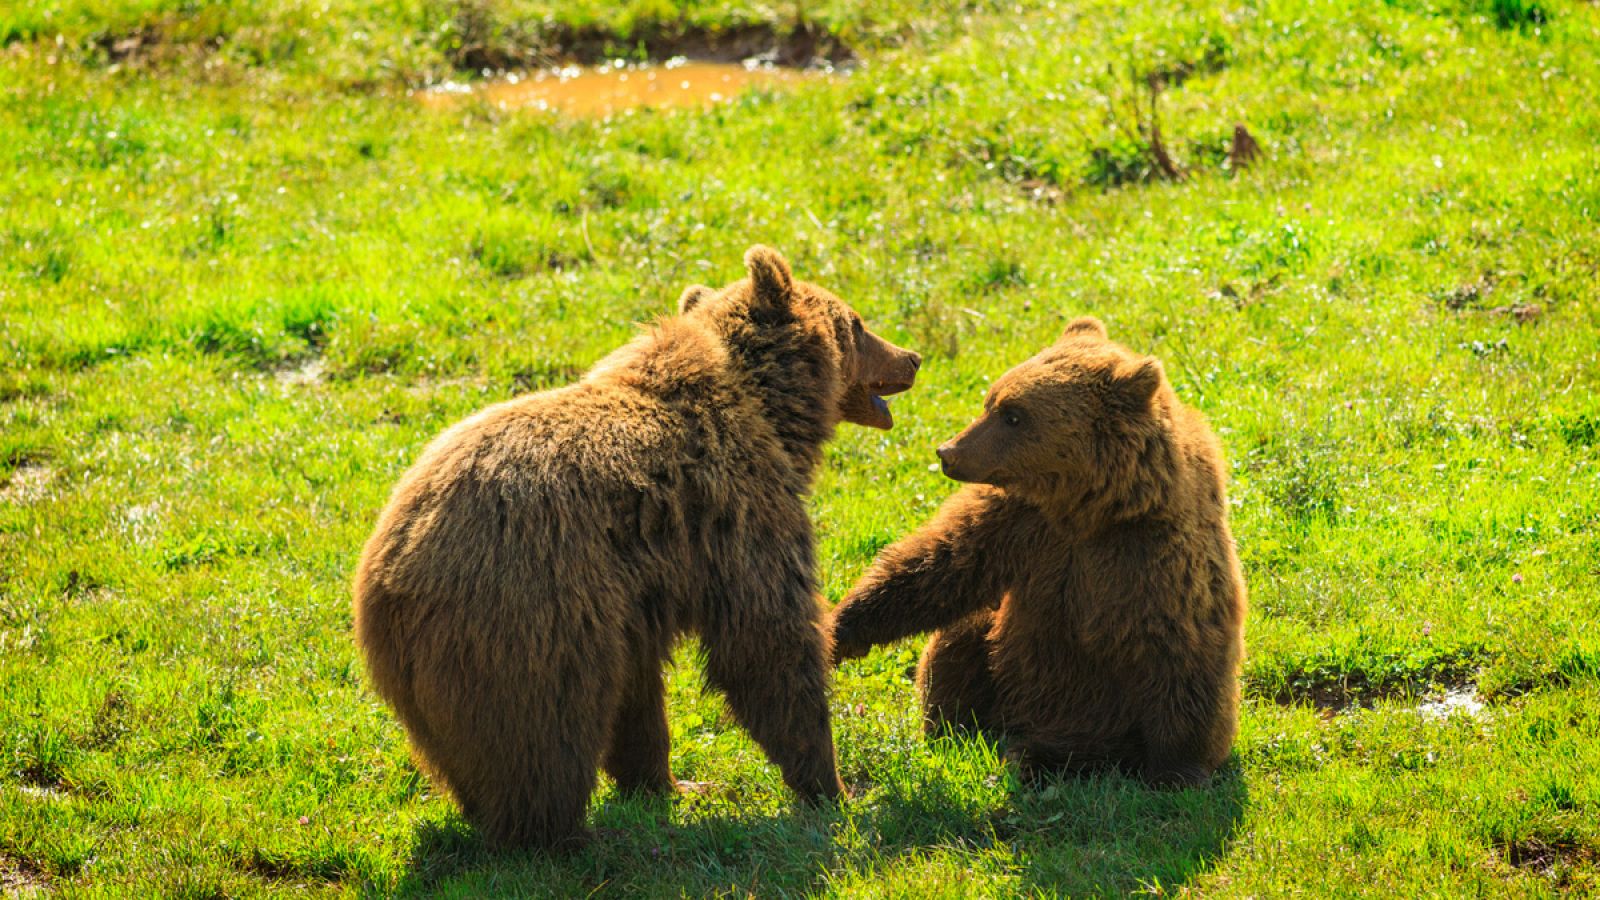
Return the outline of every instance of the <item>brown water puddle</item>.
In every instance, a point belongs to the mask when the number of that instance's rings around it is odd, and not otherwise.
[[[430,108],[450,108],[473,96],[503,109],[551,110],[578,116],[606,116],[625,109],[640,107],[667,108],[702,107],[730,100],[747,89],[780,87],[819,75],[821,71],[789,69],[768,65],[688,61],[675,59],[662,64],[645,65],[607,64],[595,67],[568,67],[506,77],[474,86],[452,82],[417,92],[418,101]]]

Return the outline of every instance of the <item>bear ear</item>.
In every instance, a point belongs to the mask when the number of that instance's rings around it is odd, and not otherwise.
[[[1115,377],[1116,383],[1125,396],[1140,404],[1147,403],[1154,395],[1164,380],[1164,369],[1159,360],[1152,356],[1147,356],[1119,370]]]
[[[687,314],[702,302],[714,295],[715,291],[707,286],[697,284],[688,286],[681,294],[677,305],[679,314]]]
[[[1102,321],[1093,316],[1081,316],[1071,321],[1066,327],[1059,340],[1064,340],[1076,336],[1090,336],[1104,339],[1108,338],[1108,332]]]
[[[757,305],[775,308],[787,306],[793,290],[793,284],[789,265],[780,253],[765,245],[754,245],[746,251],[744,258]]]

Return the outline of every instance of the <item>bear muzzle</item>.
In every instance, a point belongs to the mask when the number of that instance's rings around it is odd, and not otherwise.
[[[1003,481],[1000,460],[1003,455],[995,445],[994,436],[981,426],[986,422],[981,419],[960,434],[936,448],[943,475],[957,481],[1002,486]]]
[[[961,456],[953,441],[939,446],[935,451],[940,461],[941,469],[945,476],[957,481],[969,481],[973,480],[968,472],[963,468]]]
[[[893,417],[887,397],[909,390],[913,385],[922,360],[919,354],[896,346],[869,332],[859,365],[857,380],[847,388],[841,403],[842,418],[855,424],[886,430],[893,427]]]

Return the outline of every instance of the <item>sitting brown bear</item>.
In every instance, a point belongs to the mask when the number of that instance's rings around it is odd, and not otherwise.
[[[495,845],[548,847],[577,839],[601,764],[625,791],[672,792],[661,667],[677,637],[694,632],[705,646],[708,680],[725,693],[731,710],[781,770],[787,785],[808,800],[840,795],[827,701],[827,650],[815,588],[813,535],[804,500],[826,442],[841,419],[887,429],[893,421],[883,396],[910,388],[921,359],[865,330],[860,316],[828,290],[792,279],[787,263],[774,250],[754,246],[745,256],[749,277],[719,291],[693,286],[680,299],[680,312],[601,361],[575,385],[519,397],[489,408],[443,432],[399,483],[362,555],[354,589],[355,632],[376,690],[394,707],[421,762],[454,794],[467,818]]]
[[[913,633],[936,630],[922,656],[917,678],[928,728],[973,725],[1006,738],[1025,773],[1115,766],[1164,785],[1202,783],[1228,755],[1236,729],[1245,591],[1228,524],[1221,447],[1200,415],[1178,402],[1156,358],[1140,357],[1109,341],[1102,323],[1086,316],[1071,323],[1056,344],[1005,374],[990,388],[981,418],[937,451],[947,476],[968,483],[921,530],[886,549],[831,616],[836,662]]]

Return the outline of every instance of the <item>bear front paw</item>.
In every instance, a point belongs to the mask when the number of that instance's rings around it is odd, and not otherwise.
[[[844,661],[865,656],[871,648],[870,644],[856,642],[840,636],[839,632],[835,630],[832,642],[830,657],[831,664],[835,667],[839,666]]]
[[[799,791],[799,796],[803,803],[812,807],[838,804],[850,799],[850,794],[836,773],[820,780],[818,784],[809,789]]]
[[[1046,779],[1049,772],[1048,768],[1042,765],[1030,754],[1018,747],[1012,747],[1003,754],[1004,761],[1015,768],[1019,785],[1030,788],[1039,788]]]

